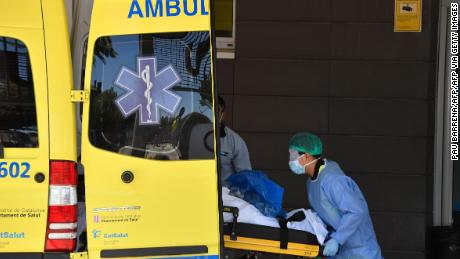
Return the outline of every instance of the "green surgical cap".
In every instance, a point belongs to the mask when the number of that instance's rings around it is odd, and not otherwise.
[[[322,143],[319,137],[313,134],[307,132],[303,132],[297,134],[293,136],[289,142],[289,149],[293,149],[298,151],[312,155],[321,155],[322,153]]]

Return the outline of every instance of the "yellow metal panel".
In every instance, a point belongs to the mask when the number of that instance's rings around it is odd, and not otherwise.
[[[63,0],[42,0],[43,9],[45,41],[48,79],[49,104],[50,158],[54,160],[67,160],[76,161],[77,154],[76,133],[76,120],[75,105],[71,102],[70,93],[73,88],[72,67],[70,52],[70,47],[65,6]]]
[[[71,77],[71,67],[69,46],[65,16],[65,10],[62,1],[48,0],[43,0],[43,9],[45,20],[45,33],[43,32],[42,7],[39,0],[29,0],[25,1],[0,1],[0,8],[0,35],[17,39],[23,42],[27,47],[31,63],[37,116],[39,148],[5,148],[5,159],[0,160],[9,164],[16,162],[21,165],[20,170],[25,170],[23,164],[30,163],[29,178],[18,178],[5,177],[0,182],[0,212],[8,214],[0,218],[2,232],[13,233],[12,238],[2,238],[0,245],[0,252],[43,252],[45,241],[48,204],[48,180],[38,183],[33,180],[36,173],[44,173],[45,179],[49,179],[50,145],[52,159],[76,160],[76,144],[75,115],[73,106],[70,101]]]
[[[127,156],[98,149],[90,144],[88,137],[90,102],[83,104],[82,153],[82,163],[85,168],[86,194],[86,205],[88,224],[88,253],[90,258],[100,258],[100,250],[154,247],[194,246],[201,245],[208,246],[208,255],[218,255],[220,250],[218,196],[218,182],[216,170],[217,166],[216,160],[174,161],[159,161]],[[97,39],[102,36],[150,33],[194,31],[210,31],[211,26],[209,8],[209,0],[198,0],[199,7],[195,16],[182,15],[171,17],[146,17],[145,6],[147,2],[154,3],[158,1],[138,0],[95,0],[92,14],[86,63],[85,90],[91,91],[91,80],[94,44]],[[134,181],[128,184],[121,182],[121,173],[128,170],[134,173]],[[143,17],[136,15],[128,16],[134,2],[142,6]],[[108,239],[103,236],[114,234],[127,235],[122,238]],[[123,223],[106,223],[101,220],[122,220]],[[192,5],[195,0],[187,2]]]
[[[41,9],[40,0],[30,0],[12,1],[2,0],[0,3],[0,9],[1,13],[0,18],[0,26],[3,27],[28,28],[42,28],[42,16]]]
[[[91,21],[91,33],[99,35],[108,35],[131,34],[158,32],[204,31],[210,30],[210,9],[209,0],[196,0],[197,6],[196,15],[190,16],[184,14],[184,0],[179,0],[180,15],[176,16],[167,16],[166,0],[141,0],[135,1],[131,0],[94,0],[94,5]],[[160,8],[162,16],[160,18],[160,10],[154,18],[151,9],[148,7],[151,2],[153,10],[158,2],[163,3]],[[192,12],[195,0],[188,0],[188,10]],[[129,19],[130,10],[137,14],[132,14]],[[149,17],[147,17],[147,10],[149,10]],[[134,4],[137,1],[138,5]],[[141,7],[138,10],[137,6]]]
[[[33,178],[36,173],[42,172],[48,180],[49,165],[48,104],[46,70],[43,33],[42,29],[29,29],[0,27],[0,35],[21,40],[27,47],[30,59],[34,84],[38,129],[39,148],[5,148],[5,159],[0,159],[0,162],[5,162],[9,164],[13,162],[30,164],[29,178],[2,178],[0,182],[0,212],[9,215],[0,217],[1,232],[15,233],[24,235],[20,238],[1,239],[0,246],[0,252],[43,252],[45,242],[48,201],[48,182],[36,183]],[[16,5],[16,2],[8,1],[11,5]],[[23,18],[18,16],[13,20],[20,20]],[[21,164],[21,173],[25,168]]]
[[[264,252],[276,254],[283,254],[300,256],[309,257],[314,257],[318,256],[319,252],[319,245],[311,245],[288,242],[288,249],[279,249],[280,243],[281,242],[272,240],[259,239],[240,237],[235,241],[231,240],[229,235],[224,236],[225,247],[228,248],[244,250]]]
[[[82,154],[83,164],[85,168],[86,196],[90,258],[97,258],[101,249],[184,246],[207,245],[210,254],[219,254],[218,239],[218,198],[217,188],[209,188],[217,184],[217,175],[211,170],[216,167],[215,161],[155,161],[132,157],[121,157],[117,154],[89,147],[90,143],[83,141]],[[108,233],[128,233],[128,238],[121,238],[112,243],[102,237]],[[130,170],[135,176],[133,183],[126,184],[121,181],[121,175],[124,170]],[[126,218],[137,222],[103,224],[102,219],[115,219]],[[96,209],[109,209],[116,208],[120,211],[99,211]],[[90,163],[90,158],[98,162]],[[147,169],[149,174],[142,174]],[[83,137],[87,136],[86,128]],[[129,206],[133,208],[123,208]]]
[[[43,155],[43,154],[40,153],[41,149],[39,148],[33,148],[25,150],[24,148],[6,148],[5,151],[5,157],[11,157],[24,159],[33,158],[37,158]],[[48,157],[47,153],[46,156],[47,157]]]

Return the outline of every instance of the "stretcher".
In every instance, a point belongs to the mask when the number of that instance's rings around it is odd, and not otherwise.
[[[239,208],[224,206],[224,213],[233,213],[233,221],[224,223],[224,247],[228,249],[235,249],[253,252],[257,252],[308,257],[316,257],[322,255],[322,248],[318,242],[316,236],[310,233],[304,231],[289,229],[287,227],[287,222],[292,221],[297,221],[294,216],[287,220],[280,220],[280,228],[270,227],[258,225],[242,223],[237,223]]]

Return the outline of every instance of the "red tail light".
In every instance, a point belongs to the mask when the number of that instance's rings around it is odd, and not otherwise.
[[[49,206],[48,225],[47,229],[45,251],[73,251],[76,245],[77,212],[77,195],[76,191],[77,179],[77,174],[76,163],[71,161],[51,161],[50,166]]]
[[[71,185],[76,186],[77,184],[77,170],[76,165],[74,162],[64,161],[51,161],[50,166],[51,173],[50,176],[50,184],[53,185]]]
[[[54,223],[62,223],[75,222],[77,219],[78,212],[77,211],[77,206],[75,205],[72,205],[68,206],[49,206],[49,216],[48,221]]]

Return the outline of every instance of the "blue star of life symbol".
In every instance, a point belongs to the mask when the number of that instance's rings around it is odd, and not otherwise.
[[[136,73],[123,66],[120,71],[115,82],[117,86],[128,92],[114,101],[125,118],[138,110],[140,115],[139,125],[151,125],[160,123],[160,109],[169,113],[174,114],[178,106],[181,101],[181,97],[173,93],[170,89],[175,85],[181,81],[180,77],[172,65],[168,65],[157,73],[157,61],[156,57],[137,57],[138,72]]]

